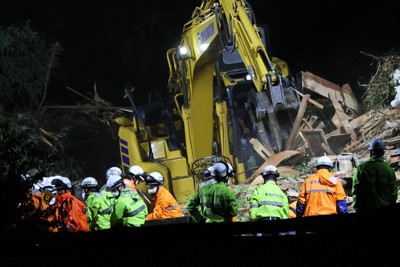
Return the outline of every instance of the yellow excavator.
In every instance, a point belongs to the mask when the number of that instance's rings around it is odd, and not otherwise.
[[[240,108],[247,113],[254,137],[273,153],[283,151],[299,106],[299,99],[293,87],[299,90],[295,77],[290,74],[286,62],[268,55],[268,31],[256,22],[255,15],[249,2],[241,0],[204,0],[193,12],[190,20],[184,25],[181,38],[176,47],[166,51],[170,72],[167,89],[165,95],[153,92],[149,96],[148,103],[137,107],[128,85],[125,89],[133,107],[132,117],[115,119],[120,126],[119,130],[121,161],[124,172],[132,165],[139,165],[147,172],[159,171],[165,177],[165,185],[180,203],[186,203],[188,198],[194,193],[201,181],[203,171],[215,162],[224,161],[232,165],[236,173],[236,184],[245,181],[249,176],[252,156],[257,156],[256,152],[246,149],[249,140],[244,138],[237,118]]]

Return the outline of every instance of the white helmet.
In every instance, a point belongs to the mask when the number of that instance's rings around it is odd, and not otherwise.
[[[325,166],[333,167],[333,163],[331,159],[327,156],[320,156],[322,157],[318,158],[316,165],[317,167],[320,166],[324,165]]]
[[[121,176],[122,174],[122,170],[118,167],[113,167],[109,168],[106,172],[106,179],[110,179],[108,178],[112,175],[117,175]]]
[[[144,170],[139,166],[138,165],[134,165],[130,167],[128,171],[134,175],[144,174]]]
[[[111,174],[107,180],[107,189],[111,191],[124,184],[123,179],[120,175],[112,174]]]
[[[266,166],[262,172],[262,176],[271,175],[275,175],[277,177],[281,176],[280,175],[278,170],[275,166],[271,165],[267,165],[269,166]]]
[[[209,167],[203,171],[203,180],[208,180],[213,177],[211,175],[212,167],[211,165],[210,167]]]
[[[67,188],[72,188],[72,184],[69,178],[65,177],[61,177],[61,180],[69,187]]]
[[[236,172],[232,165],[229,163],[227,163],[228,167],[228,171],[227,176],[232,177],[234,177],[236,174]]]
[[[43,193],[46,191],[52,191],[55,189],[54,185],[51,184],[51,181],[56,177],[43,177],[42,179],[37,182],[33,184],[32,189],[32,193],[34,194],[41,193],[39,192]]]
[[[71,181],[66,177],[58,176],[54,176],[51,182],[52,186],[53,184],[56,189],[71,189],[72,187]]]
[[[228,172],[226,164],[222,163],[217,163],[212,166],[211,176],[217,178],[224,178],[226,177]]]
[[[160,172],[153,172],[151,173],[150,173],[146,180],[146,184],[156,184],[163,185],[164,183],[164,179]]]
[[[54,176],[50,177],[44,177],[42,181],[43,186],[42,189],[43,192],[48,191],[54,191],[55,189],[54,184],[53,186],[52,181],[58,177],[59,176]]]
[[[90,188],[97,188],[99,185],[96,179],[92,177],[87,177],[81,181],[79,185],[80,190],[81,189]]]

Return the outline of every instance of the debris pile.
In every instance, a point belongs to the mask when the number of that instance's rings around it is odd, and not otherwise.
[[[400,109],[394,108],[388,105],[391,86],[399,85],[399,81],[388,81],[396,66],[400,65],[400,56],[373,57],[377,62],[377,71],[368,84],[364,85],[367,89],[364,95],[364,104],[369,110],[363,114],[361,106],[357,101],[348,84],[341,87],[308,72],[302,72],[302,79],[303,87],[309,90],[310,94],[299,94],[303,100],[291,134],[285,150],[276,154],[264,147],[256,140],[251,141],[255,150],[266,160],[243,185],[239,185],[235,188],[240,205],[249,201],[250,196],[255,186],[263,182],[260,173],[266,165],[276,165],[281,174],[278,183],[288,196],[290,202],[296,201],[301,186],[305,178],[309,176],[314,170],[315,161],[319,156],[328,155],[335,163],[334,173],[341,179],[348,197],[349,211],[353,213],[351,191],[353,174],[357,165],[369,157],[368,145],[371,139],[375,137],[382,138],[386,145],[386,161],[396,170],[396,174],[400,183],[400,173],[398,169],[400,157]],[[317,117],[318,112],[308,112],[310,103],[314,109],[327,110],[329,100],[333,111],[330,121],[325,121]],[[248,207],[244,205],[240,207],[238,221],[248,221]],[[321,95],[326,99],[320,99]],[[311,117],[306,114],[313,114]]]

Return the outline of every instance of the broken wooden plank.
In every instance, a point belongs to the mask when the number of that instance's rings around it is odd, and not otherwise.
[[[308,101],[320,109],[323,109],[323,105],[314,100],[310,98],[309,97]],[[297,90],[293,88],[293,90],[303,98],[304,98],[305,95]]]
[[[254,150],[265,160],[273,155],[273,153],[272,153],[260,143],[258,139],[252,138],[251,138],[249,142],[253,145]]]
[[[301,150],[297,149],[305,144],[304,136],[303,138],[301,132],[299,132],[299,133],[296,137],[294,143],[293,141],[292,147],[298,148],[295,150],[299,150],[299,151]],[[309,129],[312,129],[313,124],[318,120],[318,117],[314,115],[308,120],[307,124],[303,124],[301,127],[301,129],[305,129],[305,126],[308,125]]]
[[[312,129],[314,128],[310,125],[312,124],[309,124],[307,120],[304,118],[302,120],[305,125],[306,126],[310,129]]]
[[[307,141],[309,148],[313,152],[312,156],[316,157],[323,156],[327,151],[325,150],[331,150],[327,141],[324,134],[322,129],[301,129],[300,131],[304,137]],[[324,149],[322,145],[322,144],[326,145]]]
[[[343,93],[341,87],[338,85],[328,81],[320,77],[309,72],[303,72],[302,70],[301,74],[302,78],[302,86],[328,99],[333,98],[337,99],[339,102],[344,103]]]
[[[337,100],[333,98],[331,98],[331,100],[335,109],[336,113],[338,116],[339,120],[341,123],[345,131],[350,134],[351,138],[353,142],[357,140],[358,139],[356,134],[350,124],[345,113],[344,112],[341,106]]]
[[[370,111],[354,119],[349,122],[351,127],[353,130],[357,130],[358,129],[373,117],[373,111]],[[334,130],[327,134],[326,133],[326,137],[328,140],[330,136],[343,133],[342,130],[342,128],[337,128],[339,129]]]
[[[349,84],[344,84],[342,87],[342,91],[343,93],[345,106],[353,110],[358,115],[356,116],[361,115],[362,110],[361,106],[356,99],[356,98]]]
[[[293,142],[298,133],[302,119],[306,110],[307,106],[307,102],[310,98],[310,95],[304,95],[297,113],[297,115],[294,123],[288,140],[286,144],[286,150],[290,150]]]
[[[263,170],[266,166],[271,165],[278,166],[281,162],[285,160],[301,153],[300,151],[292,150],[285,150],[271,156],[270,158],[266,159],[264,163],[252,174],[250,178],[246,179],[245,184],[250,184]]]

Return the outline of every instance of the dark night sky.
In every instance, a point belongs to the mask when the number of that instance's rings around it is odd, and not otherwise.
[[[86,102],[66,89],[66,85],[83,93],[92,91],[94,82],[96,82],[100,96],[118,105],[130,105],[126,100],[122,100],[122,89],[129,80],[139,91],[166,88],[168,75],[168,68],[165,55],[168,48],[175,46],[179,39],[183,24],[188,21],[194,8],[201,0],[177,0],[171,1],[149,0],[144,1],[130,0],[105,1],[101,0],[72,1],[64,0],[0,0],[0,26],[18,25],[29,19],[33,29],[44,34],[52,41],[59,41],[64,49],[60,57],[61,69],[56,70],[51,82],[53,96],[64,96],[56,100],[72,104],[76,101]],[[278,1],[255,0],[250,1],[259,24],[268,24],[270,28],[270,39],[272,54],[286,61],[293,72],[309,71],[337,84],[349,83],[358,95],[357,81],[366,81],[374,70],[371,58],[362,55],[360,51],[381,55],[399,47],[398,18],[398,7],[384,1],[369,3],[358,1],[294,1],[282,0]]]

